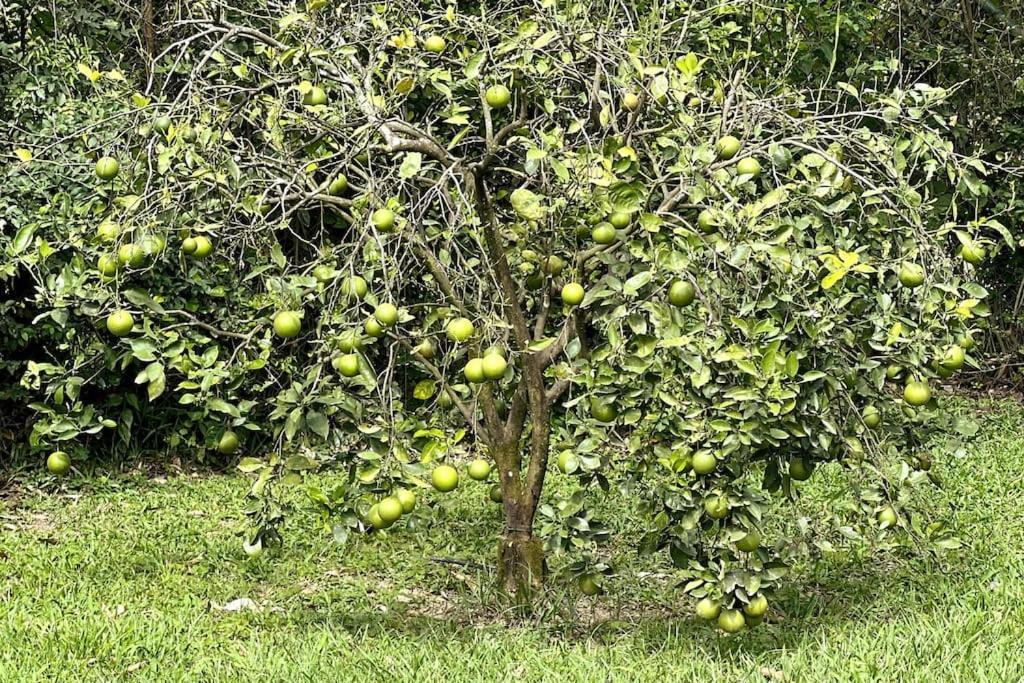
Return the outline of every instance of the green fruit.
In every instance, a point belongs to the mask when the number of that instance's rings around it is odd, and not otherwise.
[[[433,470],[431,474],[431,481],[433,486],[440,492],[449,492],[455,489],[458,485],[459,477],[457,470],[453,467],[449,465],[440,465]]]
[[[312,273],[314,277],[318,282],[323,283],[330,281],[334,277],[335,273],[334,269],[330,266],[325,264],[321,264],[314,267]]]
[[[338,338],[338,348],[345,353],[349,353],[358,350],[362,347],[362,339],[358,330],[345,330]]]
[[[114,157],[106,156],[98,160],[95,166],[95,172],[98,178],[105,181],[113,180],[117,176],[120,167],[118,162]]]
[[[582,593],[587,596],[595,596],[601,592],[601,588],[597,579],[594,575],[588,574],[579,578],[579,588]]]
[[[634,93],[626,93],[622,98],[622,107],[628,111],[634,111],[640,106],[640,98]]]
[[[546,258],[542,264],[542,269],[544,273],[555,278],[561,273],[564,268],[564,261],[556,255],[551,255]]]
[[[572,450],[564,450],[557,456],[557,468],[564,474],[570,474],[576,471],[579,467],[579,462]]]
[[[166,134],[169,130],[172,124],[171,118],[166,115],[159,115],[153,121],[153,129],[162,134]]]
[[[122,244],[118,249],[117,256],[118,263],[122,266],[130,266],[134,268],[142,266],[145,262],[145,251],[140,245],[133,243]]]
[[[317,106],[326,104],[327,98],[325,91],[319,86],[312,86],[303,96],[302,104],[309,106]]]
[[[332,180],[328,188],[328,193],[333,196],[341,195],[347,188],[348,184],[346,176],[342,174],[340,174]]]
[[[395,214],[391,209],[385,208],[379,208],[372,213],[371,221],[376,230],[383,233],[389,233],[393,231],[395,226]]]
[[[736,542],[737,549],[744,552],[752,552],[756,551],[760,544],[761,538],[760,534],[755,531],[754,531],[748,533]]]
[[[380,303],[374,311],[374,316],[380,323],[386,327],[394,326],[397,323],[399,314],[397,309],[392,303]]]
[[[686,280],[674,280],[669,287],[668,298],[669,302],[674,306],[679,307],[684,307],[689,305],[695,300],[695,289],[693,284]]]
[[[500,109],[508,106],[511,100],[511,94],[508,88],[503,85],[494,85],[487,89],[485,93],[485,100],[488,106],[493,109]]]
[[[741,144],[737,138],[731,135],[727,135],[716,141],[715,150],[718,158],[724,160],[729,160],[735,157],[740,150]]]
[[[46,469],[52,474],[58,476],[63,476],[70,470],[71,464],[69,456],[64,451],[55,451],[50,454],[46,461]]]
[[[527,277],[526,282],[527,289],[534,291],[541,289],[545,283],[545,278],[540,272],[536,272]]]
[[[734,609],[731,609],[722,611],[717,620],[717,624],[720,629],[726,633],[733,634],[740,632],[744,628],[746,623],[742,613],[738,610]]]
[[[889,364],[886,369],[886,378],[892,380],[898,378],[902,372],[902,368],[898,365],[894,364]]]
[[[593,241],[601,245],[607,245],[613,243],[617,237],[616,229],[610,223],[602,222],[595,226],[591,233]]]
[[[439,394],[438,403],[442,408],[447,409],[451,408],[454,404],[452,397],[447,390],[442,390]]]
[[[865,407],[862,413],[862,418],[866,426],[872,429],[878,427],[881,422],[882,418],[881,414],[877,407],[870,405]]]
[[[290,339],[297,337],[301,330],[301,320],[298,314],[293,311],[280,311],[275,316],[273,322],[273,328],[275,333],[281,338]]]
[[[709,451],[702,450],[697,452],[692,456],[691,465],[695,473],[699,475],[706,475],[714,472],[717,467],[718,463],[717,459],[714,454]]]
[[[482,369],[485,379],[493,381],[503,378],[507,367],[507,362],[505,358],[498,353],[486,353],[482,360]]]
[[[468,360],[464,368],[464,375],[469,382],[474,383],[482,383],[486,381],[486,376],[484,372],[483,362],[483,358],[473,358]]]
[[[768,607],[768,602],[764,595],[756,594],[743,608],[743,612],[748,616],[756,618],[761,618],[767,613]]]
[[[910,262],[906,262],[901,265],[898,275],[899,280],[902,285],[909,288],[915,288],[923,284],[925,279],[925,272],[923,267],[918,264]]]
[[[469,464],[468,473],[471,479],[478,481],[484,481],[489,477],[491,470],[491,466],[486,460],[480,459],[476,459]]]
[[[890,506],[884,506],[877,514],[878,523],[884,527],[891,527],[896,525],[898,521],[897,515],[894,509]]]
[[[903,396],[905,402],[911,406],[917,407],[925,405],[931,398],[931,393],[930,388],[926,382],[920,381],[911,381],[906,384]]]
[[[385,521],[381,516],[379,510],[379,504],[374,504],[370,509],[367,518],[374,528],[380,530],[388,528],[393,524],[393,521],[389,522]]]
[[[960,247],[959,253],[965,262],[969,263],[976,266],[982,264],[986,255],[986,251],[983,246],[972,240]]]
[[[97,238],[102,242],[112,242],[117,238],[120,232],[120,226],[115,222],[108,220],[104,220],[97,228]]]
[[[199,235],[194,238],[196,246],[192,256],[197,259],[202,259],[208,256],[212,251],[212,244],[208,237],[204,235]]]
[[[703,209],[698,215],[698,227],[705,233],[712,233],[716,231],[718,226],[717,218],[712,210],[708,209]]]
[[[617,409],[612,403],[595,399],[591,401],[590,411],[593,418],[601,422],[609,423],[615,420],[617,416]]]
[[[144,238],[142,244],[142,248],[145,254],[150,257],[155,256],[163,252],[166,247],[166,241],[164,237],[160,235],[152,235]]]
[[[340,290],[343,296],[356,300],[362,300],[366,295],[368,291],[368,286],[366,281],[362,276],[355,275],[344,279],[341,283]]]
[[[585,290],[581,284],[575,282],[571,282],[564,285],[561,291],[561,299],[566,305],[575,306],[579,305],[583,300],[585,296]]]
[[[615,229],[624,229],[630,224],[631,218],[629,213],[621,211],[616,211],[609,216],[608,221]]]
[[[97,265],[97,269],[102,276],[107,277],[111,277],[116,274],[119,266],[117,259],[108,255],[102,255],[98,258]]]
[[[500,485],[496,484],[492,485],[489,491],[489,498],[492,502],[499,503],[503,502],[503,494]]]
[[[351,378],[358,375],[360,363],[358,354],[353,353],[349,353],[337,357],[332,360],[332,367],[345,377]]]
[[[415,509],[416,503],[416,496],[410,491],[401,487],[395,491],[393,495],[397,498],[401,505],[402,513],[407,514],[411,513]]]
[[[971,351],[975,346],[976,342],[971,331],[967,331],[959,338],[958,343],[965,351]]]
[[[947,370],[955,371],[960,369],[963,365],[965,361],[965,353],[963,348],[959,345],[953,344],[946,349],[940,361],[940,365]]]
[[[726,497],[721,495],[714,495],[705,499],[704,504],[705,511],[712,519],[723,519],[728,515],[729,509],[728,501]]]
[[[378,514],[382,520],[387,524],[392,524],[401,517],[403,510],[402,504],[398,498],[394,496],[390,496],[380,501],[378,505]]]
[[[814,467],[809,461],[801,457],[797,457],[790,460],[789,472],[791,479],[798,481],[805,481],[810,478]]]
[[[457,343],[462,343],[468,340],[474,334],[475,330],[473,323],[467,318],[461,317],[451,320],[446,326],[446,334],[451,340]]]
[[[243,550],[246,556],[253,559],[257,558],[263,554],[264,547],[261,539],[257,539],[254,543],[250,543],[246,540],[243,541]]]
[[[414,349],[415,353],[427,360],[432,360],[436,354],[436,349],[430,340],[422,340]]]
[[[195,239],[191,237],[183,239],[181,247],[182,252],[187,255],[191,255],[195,253],[198,247],[198,245]]]
[[[220,437],[217,448],[218,452],[224,455],[232,455],[238,450],[239,444],[239,440],[236,434],[232,430],[227,430]]]
[[[738,173],[744,175],[750,175],[757,179],[761,172],[761,166],[758,160],[754,158],[748,157],[742,159],[737,163],[736,168]]]
[[[719,602],[708,597],[705,597],[698,601],[695,611],[700,618],[710,621],[718,618],[721,611],[721,606]]]
[[[385,329],[377,319],[373,317],[369,317],[364,323],[363,327],[366,334],[371,337],[378,338],[384,335]]]
[[[128,335],[134,327],[135,322],[133,317],[128,311],[122,310],[118,310],[111,313],[106,320],[106,326],[109,332],[116,337],[124,337]]]
[[[428,37],[424,42],[424,49],[429,52],[434,53],[439,53],[443,52],[446,46],[446,42],[444,38],[436,34]]]

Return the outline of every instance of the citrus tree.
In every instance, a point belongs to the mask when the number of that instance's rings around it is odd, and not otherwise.
[[[597,593],[610,569],[598,546],[612,533],[587,510],[587,489],[625,487],[650,520],[640,547],[667,550],[704,616],[729,632],[760,622],[796,542],[761,536],[774,496],[794,497],[799,483],[830,462],[856,490],[845,528],[923,530],[902,506],[907,486],[927,476],[926,438],[943,423],[933,396],[938,382],[964,365],[986,292],[969,278],[986,253],[982,237],[964,229],[959,180],[986,168],[957,154],[945,137],[944,90],[889,87],[890,64],[874,63],[875,86],[832,81],[805,86],[778,65],[778,52],[801,49],[784,18],[756,4],[550,2],[345,4],[311,0],[302,8],[269,1],[213,11],[198,2],[164,31],[164,46],[141,88],[95,62],[79,69],[97,98],[122,102],[122,111],[91,124],[78,158],[66,157],[75,185],[21,227],[11,244],[22,266],[36,274],[40,320],[68,332],[56,361],[31,363],[22,383],[39,394],[33,444],[62,448],[53,469],[64,472],[89,440],[145,436],[165,447],[245,454],[239,466],[254,477],[250,553],[275,540],[282,512],[273,492],[317,469],[337,475],[305,489],[337,539],[430,517],[416,495],[454,490],[462,477],[493,482],[488,494],[504,511],[497,562],[502,588],[522,597],[541,584],[549,553],[570,551],[582,592]],[[41,143],[19,155],[26,178],[50,149]],[[544,487],[551,476],[574,478],[558,497]],[[762,41],[777,46],[768,70],[757,57]]]

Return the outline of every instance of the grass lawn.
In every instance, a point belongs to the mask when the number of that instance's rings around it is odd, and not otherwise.
[[[236,537],[246,482],[236,475],[194,474],[68,478],[58,490],[47,478],[21,479],[0,500],[0,681],[415,681],[920,681],[930,683],[1024,681],[1024,407],[1004,400],[971,405],[982,428],[963,455],[937,459],[944,489],[920,488],[920,502],[955,526],[965,547],[939,556],[925,550],[883,546],[831,553],[815,563],[794,568],[791,587],[775,599],[770,623],[750,632],[727,638],[692,617],[692,602],[677,589],[665,556],[636,559],[627,544],[615,550],[620,575],[597,600],[555,586],[542,613],[526,620],[504,612],[487,594],[489,576],[484,569],[434,561],[438,557],[490,562],[500,523],[496,507],[486,501],[486,486],[468,482],[442,501],[431,533],[398,532],[334,546],[306,507],[298,506],[284,528],[286,544],[282,552],[247,561]],[[813,517],[815,508],[829,505],[830,483],[827,473],[805,484],[799,509]],[[622,499],[607,502],[605,518],[621,529],[631,529],[629,505]],[[224,609],[239,597],[250,600],[256,609]]]

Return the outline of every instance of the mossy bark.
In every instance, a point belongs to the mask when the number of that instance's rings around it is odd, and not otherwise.
[[[516,532],[508,532],[499,540],[498,565],[498,584],[507,596],[519,604],[529,604],[534,594],[542,587],[546,568],[543,543],[528,532]]]

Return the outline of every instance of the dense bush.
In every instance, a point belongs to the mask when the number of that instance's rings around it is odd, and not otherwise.
[[[930,393],[962,364],[987,291],[971,279],[992,237],[975,212],[974,184],[987,166],[955,149],[946,89],[893,82],[900,64],[884,59],[861,61],[856,78],[811,82],[794,64],[814,63],[791,14],[750,4],[714,8],[682,3],[525,2],[490,8],[422,2],[338,6],[317,0],[301,10],[267,1],[237,12],[194,4],[172,23],[149,78],[78,49],[75,79],[52,106],[33,111],[31,79],[12,89],[17,161],[6,170],[5,236],[9,373],[24,368],[18,388],[5,388],[4,401],[32,401],[31,447],[72,453],[145,446],[181,453],[245,453],[240,466],[255,476],[251,550],[276,539],[275,486],[301,483],[306,470],[336,470],[332,487],[307,489],[340,542],[354,531],[387,527],[399,513],[427,519],[423,505],[413,513],[406,489],[447,488],[464,455],[481,459],[471,474],[492,479],[506,516],[499,561],[506,588],[516,593],[540,581],[544,551],[568,551],[584,592],[598,591],[607,565],[597,546],[610,534],[586,509],[588,488],[630,486],[651,520],[640,547],[667,549],[705,611],[727,629],[760,622],[759,607],[802,544],[758,537],[771,494],[795,495],[797,483],[830,462],[850,479],[854,502],[833,519],[850,538],[899,526],[950,543],[902,510],[903,488],[927,476],[926,437],[950,425]],[[567,499],[544,495],[549,469],[579,482]],[[886,478],[880,462],[906,463]]]

